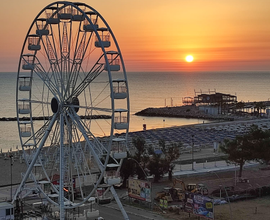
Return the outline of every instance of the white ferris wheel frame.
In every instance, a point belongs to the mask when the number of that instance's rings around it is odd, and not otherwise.
[[[22,190],[28,178],[33,180],[38,190],[44,195],[47,200],[56,205],[60,205],[60,214],[65,209],[78,207],[87,201],[95,192],[98,186],[104,177],[107,166],[112,167],[116,164],[118,175],[124,158],[116,159],[112,157],[112,146],[114,141],[123,143],[128,151],[127,138],[129,128],[130,112],[127,76],[122,55],[119,46],[111,29],[105,19],[93,8],[83,3],[76,3],[61,1],[52,3],[42,9],[33,21],[29,29],[23,44],[18,67],[16,97],[16,104],[18,128],[23,154],[27,156],[27,148],[31,148],[32,152],[31,159],[25,158],[28,169],[24,175],[21,183],[13,198],[13,203]],[[50,18],[54,16],[59,16],[59,13],[66,8],[71,8],[87,20],[92,29],[93,38],[95,35],[102,53],[98,61],[103,56],[105,61],[100,68],[100,73],[107,70],[110,90],[110,95],[111,107],[107,109],[95,107],[83,106],[76,102],[72,103],[67,103],[60,99],[66,96],[68,88],[63,86],[60,88],[53,84],[53,80],[46,78],[49,74],[37,57],[38,49],[32,49],[30,54],[24,54],[27,49],[27,40],[32,36],[31,32],[38,21],[47,22],[44,26],[44,31],[48,26],[52,32],[52,25],[58,25],[48,23],[47,19],[41,17],[45,11],[52,9],[55,9]],[[44,147],[50,147],[44,145],[55,124],[59,124],[58,135],[60,159],[59,164],[60,175],[59,184],[60,189],[64,188],[64,175],[62,171],[65,165],[64,158],[65,153],[63,148],[65,134],[64,127],[67,126],[69,119],[80,132],[91,151],[91,153],[100,171],[100,175],[95,184],[93,184],[93,189],[81,202],[65,205],[65,201],[69,201],[64,195],[63,190],[58,190],[59,194],[59,201],[56,202],[48,196],[42,188],[40,182],[33,173],[36,164],[40,164],[45,173],[46,179],[50,179],[46,172],[42,162],[41,153]],[[108,146],[105,148],[99,140],[83,122],[79,115],[77,115],[76,108],[107,111],[111,113],[109,139]],[[50,117],[45,119],[44,125],[38,130],[36,130],[32,106],[39,101],[33,99],[32,89],[32,78],[35,73],[43,82],[43,88],[49,89],[46,92],[53,94],[54,102],[49,100],[45,101],[41,101],[41,105],[50,105],[55,107],[56,109]],[[116,54],[119,59],[123,74],[123,79],[113,79],[113,71],[110,66],[112,62],[108,57]],[[95,78],[88,74],[75,89],[76,97],[83,93]],[[103,41],[103,36],[99,35],[99,30],[108,32],[112,38],[116,51],[107,51]],[[113,85],[115,83],[124,83],[126,88],[124,97],[117,97]],[[91,14],[96,15],[106,27],[98,29],[90,18]],[[126,115],[126,119],[125,123],[121,124],[115,122],[115,114],[120,114],[120,122],[122,113]],[[29,88],[22,89],[20,86],[21,81],[27,78],[29,81]],[[124,107],[116,109],[115,103],[119,99],[124,100]],[[99,155],[95,152],[99,150],[106,153],[105,161],[101,161]],[[121,137],[115,136],[118,130],[123,130],[125,131]],[[37,45],[43,42],[43,36],[40,34]],[[112,182],[109,188],[116,197]],[[52,61],[47,54],[51,69],[53,61]],[[20,97],[29,92],[29,98]],[[62,79],[63,72],[59,71],[59,79]],[[27,122],[22,116],[29,116]],[[27,127],[31,130],[22,130],[22,127]],[[29,71],[31,75],[25,76],[26,71]],[[80,63],[84,62],[84,57],[81,57]],[[22,103],[28,107],[21,108]],[[24,63],[29,66],[24,69]],[[94,145],[92,140],[96,141],[97,145]],[[49,184],[57,191],[53,184]],[[113,158],[113,163],[108,160]],[[58,22],[63,22],[60,18]],[[44,46],[44,50],[49,48]],[[60,51],[61,56],[64,52]],[[60,80],[62,84],[64,85],[64,82]],[[85,6],[85,10],[81,9]],[[72,24],[72,19],[69,20]]]

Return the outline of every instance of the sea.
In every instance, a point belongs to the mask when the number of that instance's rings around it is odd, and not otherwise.
[[[135,113],[149,107],[180,106],[184,97],[193,97],[201,93],[208,93],[217,92],[236,95],[238,101],[264,101],[270,99],[270,90],[269,86],[270,78],[270,72],[262,71],[237,71],[233,72],[127,72],[129,91],[131,118],[129,132],[143,131],[143,124],[146,124],[146,129],[153,129],[212,122],[200,119],[173,118],[161,117],[154,117],[136,116]],[[5,117],[16,117],[16,83],[17,73],[9,72],[0,72],[0,99],[1,103],[0,112],[0,118]],[[15,150],[20,147],[17,123],[16,121],[7,122],[5,121],[0,121],[0,149],[4,152],[11,150]]]

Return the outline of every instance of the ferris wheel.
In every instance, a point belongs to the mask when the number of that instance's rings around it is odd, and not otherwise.
[[[127,155],[127,137],[129,125],[129,98],[127,77],[121,52],[113,32],[103,17],[93,8],[83,3],[61,2],[55,2],[42,9],[32,23],[26,36],[22,49],[18,68],[16,96],[17,119],[19,134],[23,155],[28,168],[14,198],[21,192],[26,181],[30,179],[35,183],[38,190],[47,200],[63,209],[73,208],[79,206],[95,194],[98,186],[103,182],[113,189],[113,185],[119,184],[121,180],[119,173],[122,161]],[[80,198],[80,202],[74,203],[75,196]]]

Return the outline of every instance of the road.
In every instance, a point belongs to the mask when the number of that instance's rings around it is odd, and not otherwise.
[[[121,210],[117,210],[113,208],[109,208],[108,206],[99,206],[100,216],[101,216],[106,220],[124,220],[124,218],[121,212],[119,211]],[[143,219],[142,216],[135,216],[134,214],[128,213],[128,216],[130,220],[141,220]]]
[[[142,209],[144,208],[139,208],[129,205],[122,204],[129,218],[129,220],[165,220],[165,218],[155,212],[150,211],[148,208],[148,210]],[[124,220],[124,218],[118,206],[115,201],[114,201],[109,204],[108,204],[100,206],[99,205],[100,215],[101,216],[105,218],[105,220]]]

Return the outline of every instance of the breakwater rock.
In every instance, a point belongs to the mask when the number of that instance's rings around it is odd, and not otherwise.
[[[200,112],[198,107],[193,105],[188,105],[190,106],[181,106],[171,107],[151,108],[147,108],[139,112],[135,113],[135,115],[142,116],[164,117],[168,117],[187,118],[197,118],[202,119],[221,120],[229,120],[231,121],[235,119],[233,117],[229,117],[222,115],[213,115],[207,114],[201,111]]]
[[[111,117],[112,116],[104,115],[86,115],[84,116],[78,116],[82,119],[110,119]],[[17,121],[17,117],[2,117],[1,119],[0,117],[0,121]],[[49,120],[52,118],[48,116],[42,116],[40,117],[32,117],[32,120]],[[24,117],[20,118],[20,121],[28,121],[31,119],[28,117]]]

